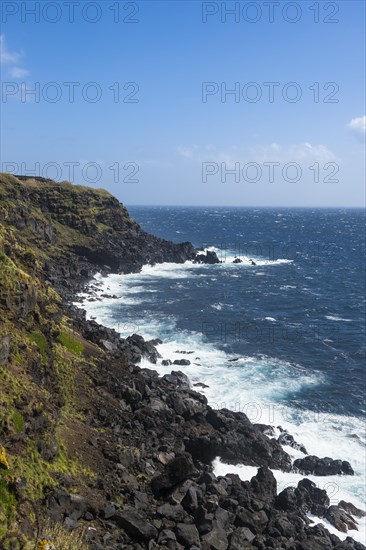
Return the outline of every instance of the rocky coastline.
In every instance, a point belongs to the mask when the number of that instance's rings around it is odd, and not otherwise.
[[[316,550],[365,550],[365,546],[348,537],[343,542],[320,524],[324,519],[343,533],[357,528],[357,519],[366,514],[348,502],[331,505],[328,495],[305,477],[296,487],[278,492],[272,469],[320,475],[354,475],[350,462],[308,455],[305,448],[285,431],[277,439],[271,426],[252,424],[244,413],[211,409],[204,395],[194,390],[179,365],[172,365],[172,373],[160,378],[153,365],[165,359],[158,354],[156,341],[148,342],[136,334],[124,339],[115,331],[86,318],[85,311],[71,305],[77,293],[83,291],[97,271],[103,274],[138,272],[144,264],[193,261],[217,263],[211,252],[204,254],[189,243],[176,244],[148,235],[129,216],[125,208],[108,193],[44,180],[3,175],[0,181],[0,248],[3,273],[0,278],[0,305],[3,322],[0,333],[1,398],[0,419],[11,410],[11,419],[0,424],[0,517],[0,548],[27,548],[44,541],[52,548],[59,548],[50,525],[62,524],[66,534],[83,534],[77,547],[95,550],[185,550],[253,550],[257,549]],[[211,463],[217,456],[229,464],[240,463],[258,467],[257,474],[248,482],[233,474],[215,477]],[[293,462],[282,446],[288,444],[300,450],[305,457]],[[149,370],[138,365],[144,357],[152,363]],[[17,427],[15,412],[23,418]],[[314,523],[309,514],[318,518]]]

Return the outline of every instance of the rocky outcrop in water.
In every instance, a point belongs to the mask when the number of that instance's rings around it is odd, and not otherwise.
[[[293,465],[295,470],[297,470],[306,475],[312,474],[317,476],[338,475],[354,475],[354,472],[349,462],[344,460],[334,460],[328,457],[322,458],[318,458],[317,456],[309,455],[304,458],[295,460]]]
[[[155,347],[160,341],[147,342],[136,333],[123,340],[116,332],[84,318],[85,314],[68,303],[96,271],[137,272],[144,263],[195,259],[196,251],[189,242],[178,245],[147,235],[129,216],[124,207],[107,192],[32,178],[19,179],[6,175],[0,178],[0,499],[0,548],[22,548],[21,544],[40,545],[50,537],[56,547],[67,542],[70,548],[98,550],[198,550],[286,549],[291,550],[365,549],[348,537],[344,543],[320,525],[313,526],[307,516],[308,512],[326,519],[343,532],[353,528],[362,513],[348,502],[330,506],[328,495],[306,479],[278,494],[276,481],[269,468],[291,471],[291,459],[281,445],[297,444],[288,434],[277,440],[270,426],[253,425],[243,413],[212,409],[203,395],[193,390],[186,376],[178,369],[160,378],[154,370],[139,367],[143,357],[150,361],[152,369],[160,357]],[[249,481],[241,481],[237,475],[214,476],[211,461],[217,456],[229,464],[245,464],[257,467],[257,474]],[[304,457],[315,461],[315,469],[324,466],[323,459]],[[207,263],[218,263],[211,254]],[[55,530],[54,521],[62,525]]]

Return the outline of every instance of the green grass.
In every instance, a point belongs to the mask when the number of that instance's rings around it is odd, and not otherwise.
[[[66,450],[62,442],[59,440],[59,450],[55,458],[51,463],[42,458],[38,450],[36,443],[30,442],[22,455],[14,456],[12,472],[17,477],[23,478],[26,482],[26,486],[24,489],[24,495],[33,500],[43,499],[48,490],[57,485],[57,479],[61,473],[67,474],[76,479],[84,482],[95,477],[94,472],[82,464],[77,457],[71,459],[67,454]],[[6,499],[11,497],[5,493]]]
[[[58,337],[58,341],[66,347],[68,351],[69,351],[75,355],[80,355],[83,353],[84,349],[84,345],[70,335],[72,334],[64,331],[61,331]]]
[[[37,345],[41,351],[46,352],[47,348],[47,342],[44,336],[41,332],[37,331],[30,333],[29,337],[33,342],[37,344]]]
[[[47,357],[46,352],[48,347],[47,342],[45,337],[42,333],[38,331],[35,331],[30,334],[29,335],[29,339],[37,345],[41,354],[43,362],[45,363],[47,361]]]
[[[23,417],[19,412],[15,410],[12,416],[12,418],[16,431],[18,434],[23,432],[24,431],[24,427],[25,425]]]
[[[7,482],[4,477],[0,477],[0,535],[7,533],[9,524],[14,519],[15,513],[16,500],[13,494],[9,491]]]
[[[25,427],[24,419],[20,412],[15,409],[12,403],[1,403],[6,406],[0,406],[0,431],[6,429],[14,428],[16,433],[19,434],[23,432]],[[1,446],[0,449],[0,470],[1,468],[2,460],[5,456],[1,454]]]

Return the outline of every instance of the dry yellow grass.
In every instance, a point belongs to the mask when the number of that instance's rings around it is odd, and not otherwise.
[[[42,533],[37,543],[37,550],[87,550],[88,547],[85,541],[85,529],[80,528],[72,531],[70,531],[61,524],[53,524],[48,519],[42,526]]]

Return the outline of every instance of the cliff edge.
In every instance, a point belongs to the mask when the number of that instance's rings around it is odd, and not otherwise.
[[[264,435],[268,427],[253,425],[243,413],[212,409],[203,395],[193,391],[186,376],[179,370],[160,378],[155,371],[137,366],[143,355],[153,362],[158,359],[154,345],[137,335],[122,340],[116,332],[85,319],[83,312],[69,306],[69,302],[95,272],[137,272],[144,263],[181,262],[195,258],[196,251],[190,243],[176,244],[148,235],[129,216],[126,208],[107,192],[50,180],[0,175],[0,548],[78,550],[89,549],[229,550],[279,548],[290,550],[365,549],[349,537],[344,543],[321,526],[313,526],[307,513],[326,518],[344,532],[353,528],[360,511],[347,502],[331,507],[327,494],[305,478],[294,488],[277,493],[276,481],[270,469],[292,470],[291,460],[277,439]],[[212,471],[212,460],[218,456],[229,463],[243,463],[259,467],[257,475],[245,483],[236,474],[217,478]]]

